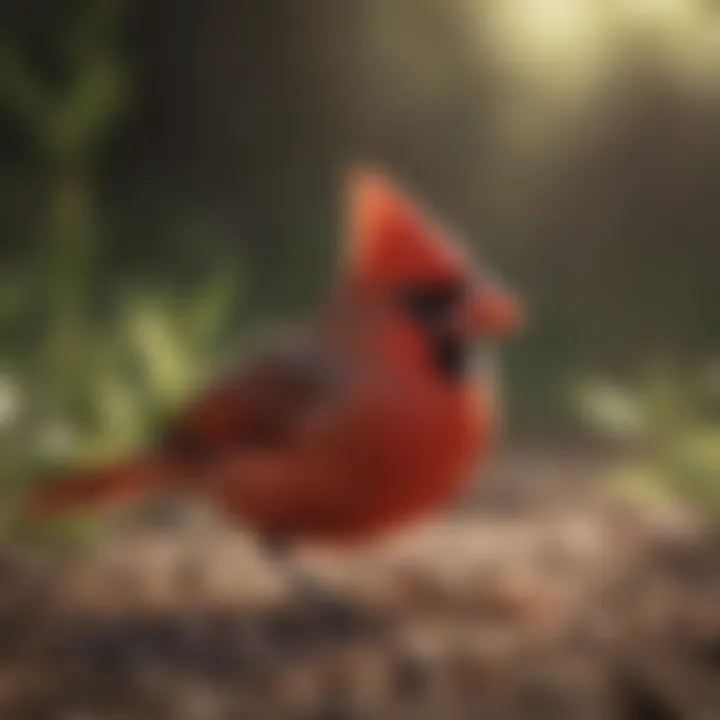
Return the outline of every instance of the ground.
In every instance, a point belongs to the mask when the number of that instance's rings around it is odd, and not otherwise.
[[[543,719],[607,718],[709,720],[720,718],[720,537],[690,513],[676,505],[636,506],[610,499],[600,482],[609,467],[605,453],[515,447],[500,454],[476,488],[442,519],[356,552],[300,551],[294,562],[326,587],[347,611],[343,622],[323,626],[285,581],[288,575],[259,552],[251,537],[214,524],[174,520],[161,526],[145,517],[114,529],[91,549],[61,557],[7,548],[3,562],[0,607],[0,719],[204,720],[284,718]]]

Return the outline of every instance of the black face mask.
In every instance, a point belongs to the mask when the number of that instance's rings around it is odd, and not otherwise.
[[[425,284],[401,290],[399,294],[400,305],[407,316],[426,329],[435,329],[448,321],[457,310],[462,302],[466,292],[464,283],[457,281],[432,284]]]
[[[438,371],[447,379],[455,379],[463,376],[467,369],[471,346],[469,340],[451,323],[466,297],[466,284],[461,280],[434,284],[419,285],[402,290],[399,295],[400,306],[405,315],[418,325],[427,339],[431,355]]]

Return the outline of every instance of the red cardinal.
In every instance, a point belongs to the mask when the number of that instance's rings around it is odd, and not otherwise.
[[[254,528],[262,537],[274,540],[362,540],[437,510],[467,482],[494,436],[494,407],[489,379],[469,373],[470,354],[478,341],[494,339],[514,329],[520,317],[516,300],[479,272],[461,246],[380,173],[354,172],[349,183],[350,216],[347,254],[328,307],[300,338],[276,348],[218,383],[187,408],[154,451],[118,467],[62,480],[40,490],[31,501],[34,514],[42,516],[82,509],[171,487],[206,495],[225,514]]]

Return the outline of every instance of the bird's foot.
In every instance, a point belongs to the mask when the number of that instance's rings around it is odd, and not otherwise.
[[[365,635],[372,627],[371,618],[355,604],[336,594],[289,559],[282,544],[273,543],[268,545],[272,556],[279,560],[284,568],[286,577],[297,603],[296,607],[303,630],[302,634],[308,643],[347,641]]]
[[[306,598],[309,614],[309,627],[319,639],[332,640],[344,640],[351,639],[363,634],[368,628],[366,619],[362,615],[357,608],[343,599],[324,590],[318,589]]]

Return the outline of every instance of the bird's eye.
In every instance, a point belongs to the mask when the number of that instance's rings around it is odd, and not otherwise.
[[[443,284],[414,287],[403,291],[400,298],[401,306],[408,315],[415,320],[425,325],[431,325],[446,318],[457,306],[466,290],[463,282],[452,282]]]

